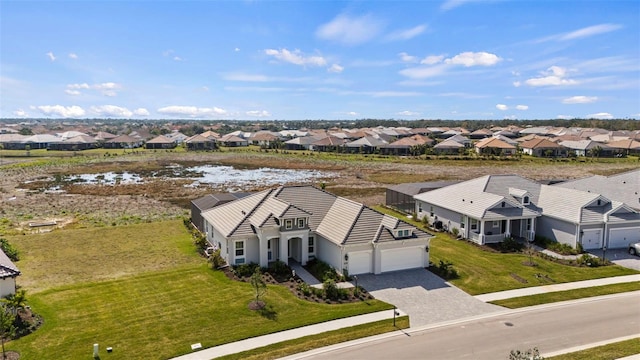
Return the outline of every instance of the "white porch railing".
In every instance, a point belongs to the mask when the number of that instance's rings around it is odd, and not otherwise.
[[[495,243],[504,241],[505,236],[504,232],[503,234],[489,235],[484,235],[484,242],[487,243]]]

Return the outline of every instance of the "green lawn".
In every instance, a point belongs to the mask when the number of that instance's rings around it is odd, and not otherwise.
[[[626,292],[636,291],[640,290],[640,282],[625,283],[593,287],[563,291],[554,292],[536,295],[520,297],[494,301],[490,303],[513,309],[523,307],[570,300]]]
[[[640,354],[640,338],[637,338],[611,344],[601,346],[585,350],[547,358],[549,360],[582,360],[586,359],[593,360],[613,360],[637,354]]]
[[[595,268],[568,266],[537,257],[533,258],[537,266],[529,266],[522,264],[530,260],[526,255],[517,253],[505,254],[486,251],[465,240],[456,240],[444,233],[436,233],[430,244],[430,261],[437,265],[440,260],[451,262],[460,276],[460,278],[449,281],[466,292],[473,295],[520,288],[617,276],[635,274],[639,272],[615,265]],[[398,212],[378,206],[376,210],[396,216],[401,216]],[[553,282],[546,281],[536,278],[535,274],[547,275]],[[402,219],[422,228],[422,223],[409,220],[406,216],[402,216]],[[517,280],[522,278],[526,283]]]
[[[249,310],[247,306],[253,296],[250,284],[231,281],[221,272],[213,272],[194,250],[188,233],[180,221],[163,222],[125,226],[55,231],[47,234],[11,237],[10,241],[20,250],[24,259],[16,263],[23,272],[17,284],[28,284],[28,302],[36,312],[44,317],[44,325],[33,334],[9,343],[7,348],[19,351],[23,359],[78,359],[90,356],[92,344],[99,343],[105,356],[104,348],[111,345],[115,351],[107,356],[111,359],[162,359],[190,352],[190,344],[199,342],[206,347],[323,321],[392,308],[389,304],[375,300],[350,304],[331,305],[307,302],[299,299],[283,286],[270,286],[265,298],[268,306],[262,313]]]
[[[391,320],[384,320],[368,324],[360,325],[309,336],[274,344],[256,349],[226,356],[217,358],[219,360],[234,360],[238,359],[249,360],[258,360],[275,359],[290,355],[299,353],[322,347],[344,342],[356,339],[404,329],[409,328],[409,316],[404,316],[396,319],[396,326],[394,327]]]

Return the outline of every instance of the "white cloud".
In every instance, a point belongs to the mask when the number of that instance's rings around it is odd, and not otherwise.
[[[557,66],[550,66],[546,71],[542,71],[540,76],[536,78],[532,78],[525,81],[527,85],[536,87],[541,86],[557,86],[574,85],[579,83],[578,81],[571,79],[567,79],[567,69]]]
[[[173,60],[176,61],[183,61],[183,60],[182,58],[178,56],[174,56]]]
[[[598,97],[594,96],[574,96],[572,97],[566,98],[562,100],[562,103],[567,104],[581,104],[590,103],[594,102],[598,100]]]
[[[398,55],[403,62],[405,62],[412,63],[417,62],[417,57],[409,55],[409,54],[405,52],[402,52],[398,54]]]
[[[66,88],[65,93],[69,95],[76,96],[81,95],[81,92],[77,90],[67,89]]]
[[[563,35],[558,38],[563,41],[577,39],[596,35],[611,32],[622,28],[622,26],[617,24],[601,24],[587,27]]]
[[[267,55],[272,56],[279,60],[297,65],[306,66],[306,65],[315,66],[327,66],[327,61],[323,57],[319,56],[310,56],[306,57],[297,49],[293,51],[290,51],[286,49],[277,50],[273,49],[265,49],[264,52]]]
[[[67,87],[69,89],[89,89],[90,87],[88,84],[84,83],[80,84],[68,84]]]
[[[587,115],[586,118],[591,119],[613,119],[613,115],[609,113],[605,112],[599,112],[601,113],[596,113]]]
[[[133,114],[139,116],[148,116],[150,115],[149,111],[145,108],[138,108],[133,111]]]
[[[67,107],[59,105],[45,105],[41,106],[38,106],[34,108],[46,115],[52,115],[59,116],[65,118],[76,118],[81,117],[85,115],[85,110],[78,106],[71,106]]]
[[[359,113],[354,111],[349,112],[345,113],[350,116],[359,116]]]
[[[351,17],[345,14],[340,14],[328,23],[321,25],[316,31],[316,36],[322,39],[333,41],[346,45],[355,45],[364,43],[375,38],[381,31],[383,27],[383,22],[370,15],[365,15],[357,17]]]
[[[504,111],[508,110],[508,106],[504,104],[497,104],[495,107],[500,110],[503,111]]]
[[[202,86],[200,89],[204,92],[208,92],[210,91],[209,87],[205,86]]]
[[[514,81],[513,84],[514,87],[519,87],[521,86],[521,82],[519,81]]]
[[[568,120],[573,119],[576,117],[569,115],[557,115],[557,117],[555,118],[559,119]]]
[[[22,109],[18,109],[14,111],[13,110],[13,115],[19,117],[26,117],[29,115]]]
[[[247,116],[254,117],[270,117],[271,115],[268,111],[264,110],[254,110],[252,111],[247,111],[246,114]]]
[[[529,106],[525,105],[517,105],[516,108],[518,110],[525,111],[523,110],[528,110]]]
[[[240,50],[241,49],[237,47],[235,48],[234,49],[235,52],[239,52]]]
[[[112,117],[130,117],[134,114],[130,110],[126,108],[113,105],[104,105],[100,106],[92,106],[91,111],[101,116]]]
[[[333,73],[341,73],[344,69],[345,68],[337,64],[332,64],[327,70],[328,72]]]
[[[446,11],[458,7],[467,3],[476,2],[480,0],[446,0],[440,7],[440,9]]]
[[[389,41],[402,40],[408,40],[417,36],[423,33],[427,29],[427,25],[419,25],[412,28],[393,32],[384,38]]]
[[[439,64],[439,65],[427,67],[416,67],[404,69],[399,72],[400,74],[413,79],[421,79],[439,76],[444,74],[448,70],[449,66],[445,64]]]
[[[51,51],[47,53],[46,54],[52,62],[56,60],[56,58],[54,54]]]
[[[78,58],[77,54],[73,53],[69,53],[68,56],[70,58],[76,60],[74,59],[78,59]]]
[[[405,110],[405,111],[398,112],[397,115],[402,116],[407,116],[411,117],[415,116],[419,116],[421,114],[418,112]]]
[[[211,108],[201,108],[193,106],[167,106],[167,107],[158,108],[157,112],[161,114],[173,116],[185,116],[194,117],[215,116],[226,115],[227,111],[223,109],[215,107]]]
[[[502,60],[501,58],[494,54],[489,53],[485,52],[464,52],[457,55],[452,58],[445,60],[445,63],[451,64],[462,65],[466,67],[477,66],[491,66],[496,64]]]
[[[232,73],[223,75],[224,80],[236,81],[253,82],[265,82],[270,81],[270,78],[264,75],[255,74],[235,73]]]
[[[424,59],[419,62],[422,64],[429,65],[433,65],[439,63],[443,61],[445,57],[444,55],[431,55],[424,58]]]

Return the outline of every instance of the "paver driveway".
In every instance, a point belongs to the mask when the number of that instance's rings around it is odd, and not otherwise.
[[[451,285],[432,273],[424,269],[415,269],[378,275],[367,274],[358,275],[358,285],[363,287],[377,299],[390,303],[409,314],[411,327],[419,326],[484,314],[497,311],[504,310],[504,308],[478,300],[459,289]]]

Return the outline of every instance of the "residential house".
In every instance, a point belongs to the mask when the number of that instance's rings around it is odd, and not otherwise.
[[[16,278],[21,274],[19,270],[15,265],[4,252],[0,248],[0,297],[5,297],[9,295],[15,294],[16,290]]]
[[[640,169],[609,176],[596,175],[580,179],[566,181],[554,184],[559,187],[579,190],[594,193],[598,193],[610,199],[625,203],[628,206],[640,211]]]
[[[445,140],[433,146],[434,153],[441,155],[449,155],[458,154],[466,152],[467,146],[460,142],[456,141],[455,136]]]
[[[239,192],[234,193],[222,193],[210,194],[200,198],[191,201],[191,222],[198,230],[204,234],[206,233],[204,221],[202,216],[202,212],[223,204],[248,196],[253,193]]]
[[[249,138],[249,142],[254,145],[257,145],[263,147],[270,147],[280,141],[280,137],[278,133],[274,133],[266,131],[261,131],[254,134]]]
[[[202,212],[208,242],[221,250],[221,254],[229,264],[255,263],[266,267],[270,262],[278,260],[287,263],[295,261],[305,265],[311,258],[317,258],[329,264],[339,272],[351,274],[372,273],[377,274],[390,271],[427,267],[429,263],[429,243],[432,235],[394,217],[380,213],[359,203],[332,194],[309,185],[303,186],[286,186],[265,190]]]
[[[520,146],[524,154],[530,155],[538,157],[567,157],[567,150],[562,146],[545,138],[539,137],[521,143]]]
[[[99,147],[96,139],[88,135],[80,135],[70,138],[63,139],[53,142],[49,143],[48,150],[58,150],[77,151],[86,150]]]
[[[620,154],[627,155],[640,155],[640,142],[630,139],[626,139],[624,140],[620,140],[614,141],[607,143],[607,146]]]
[[[228,147],[234,147],[249,146],[248,141],[243,138],[230,134],[228,134],[223,136],[217,141],[222,145]]]
[[[285,141],[284,145],[286,150],[313,150],[312,144],[318,140],[318,138],[311,136],[301,136],[303,137],[298,137]]]
[[[502,241],[505,237],[514,236],[532,240],[538,235],[576,248],[580,243],[584,249],[615,248],[626,247],[630,238],[640,237],[640,213],[623,202],[611,199],[599,193],[547,185],[543,185],[516,175],[489,175],[415,196],[417,217],[428,216],[431,222],[440,221],[445,229],[452,230],[455,226],[463,237],[480,244]]]
[[[481,128],[470,133],[469,136],[472,139],[481,139],[485,138],[490,137],[494,134],[491,130],[485,128]]]
[[[424,154],[426,147],[430,146],[434,141],[434,140],[425,136],[415,134],[411,136],[402,138],[394,142],[380,146],[380,153],[387,155],[419,155]]]
[[[506,142],[496,137],[490,137],[482,140],[475,144],[475,149],[478,154],[487,155],[501,155],[508,156],[515,155],[517,148],[513,145]]]
[[[382,146],[389,144],[380,138],[372,136],[366,136],[350,142],[349,142],[344,145],[349,152],[356,153],[371,154],[375,152]]]
[[[315,141],[311,145],[312,149],[323,152],[339,152],[344,148],[345,140],[342,138],[331,135],[329,135]]]
[[[137,148],[142,146],[144,142],[141,138],[137,138],[129,135],[121,135],[109,140],[104,142],[104,148],[115,149],[130,149]]]
[[[186,146],[187,150],[193,151],[194,150],[211,150],[216,149],[216,144],[213,138],[206,137],[201,134],[197,134],[188,138],[184,142]]]
[[[396,185],[386,188],[386,198],[385,205],[393,208],[408,214],[413,214],[416,208],[414,196],[422,193],[458,183],[460,181],[434,181],[430,182],[406,183]]]
[[[573,141],[563,141],[558,143],[568,149],[569,152],[574,154],[577,156],[607,157],[611,157],[615,155],[615,150],[611,148],[606,144],[584,139],[585,140]]]
[[[172,149],[176,147],[177,143],[173,140],[163,135],[160,135],[146,142],[145,147],[147,149]]]

